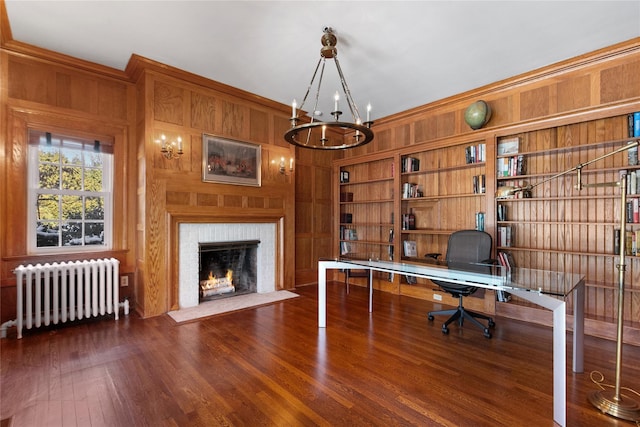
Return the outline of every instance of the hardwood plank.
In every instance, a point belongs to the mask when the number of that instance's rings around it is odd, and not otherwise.
[[[425,300],[375,291],[373,313],[367,313],[367,289],[353,285],[348,296],[341,282],[328,285],[328,328],[317,329],[317,289],[314,285],[296,288],[300,298],[177,326],[167,315],[143,320],[132,314],[116,322],[110,319],[67,325],[61,328],[28,332],[21,341],[15,335],[1,341],[1,419],[13,418],[13,427],[28,426],[44,419],[51,425],[116,426],[141,425],[185,426],[248,425],[382,425],[477,426],[552,425],[552,329],[497,316],[493,339],[487,340],[471,325],[451,328],[450,335],[442,335],[439,322],[428,323],[425,312],[441,306]],[[615,369],[615,343],[589,336],[585,337],[585,374],[568,373],[568,426],[620,426],[629,424],[601,413],[588,402],[588,395],[599,388],[589,379],[592,371],[603,372],[607,383],[612,383]],[[622,386],[640,389],[640,347],[624,345]]]

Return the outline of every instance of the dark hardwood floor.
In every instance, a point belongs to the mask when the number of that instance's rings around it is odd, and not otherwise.
[[[436,426],[552,426],[552,329],[497,317],[493,339],[487,339],[471,325],[461,329],[454,325],[447,337],[440,332],[440,322],[428,323],[426,313],[434,304],[420,300],[376,292],[373,313],[367,313],[366,290],[354,286],[348,296],[340,283],[328,285],[328,328],[318,329],[316,286],[303,287],[295,291],[302,296],[266,306],[179,325],[167,316],[143,320],[132,314],[117,321],[108,319],[27,334],[22,340],[15,339],[15,328],[8,339],[1,340],[1,370],[0,419],[13,418],[13,426],[259,426],[329,425],[334,426],[409,425]],[[633,422],[623,421],[600,413],[586,398],[598,388],[590,379],[591,371],[601,371],[610,385],[615,382],[615,343],[587,336],[585,340],[585,373],[574,375],[568,363],[568,426],[635,426]],[[625,346],[623,352],[622,386],[640,390],[640,347]]]

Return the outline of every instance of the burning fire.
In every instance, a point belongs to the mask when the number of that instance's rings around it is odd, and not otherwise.
[[[215,277],[211,271],[209,273],[208,280],[202,282],[201,284],[203,289],[212,289],[223,286],[231,286],[233,283],[233,270],[227,270],[226,276],[219,278]]]

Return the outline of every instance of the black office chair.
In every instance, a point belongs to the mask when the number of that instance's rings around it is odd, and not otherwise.
[[[470,270],[468,271],[488,272],[495,261],[491,259],[492,239],[490,235],[483,231],[473,230],[463,230],[452,233],[449,238],[445,262],[452,268]],[[478,288],[473,286],[457,284],[433,280],[441,289],[459,299],[459,303],[456,309],[428,312],[428,320],[433,321],[435,315],[451,315],[442,326],[442,332],[447,335],[449,331],[448,325],[457,319],[461,328],[466,318],[481,329],[487,339],[492,337],[489,328],[495,325],[492,318],[483,314],[467,311],[463,306],[463,297],[473,294]],[[440,254],[431,253],[425,256],[437,260]],[[476,319],[482,319],[488,321],[488,326],[486,326]]]

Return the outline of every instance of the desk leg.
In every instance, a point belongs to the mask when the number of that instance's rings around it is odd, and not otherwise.
[[[562,426],[566,425],[566,348],[566,303],[554,297],[534,292],[518,290],[509,290],[510,293],[519,296],[528,301],[533,302],[546,308],[552,311],[553,315],[553,416],[554,420],[558,425]]]
[[[369,313],[373,312],[372,311],[372,306],[373,286],[373,271],[371,268],[369,271]]]
[[[566,426],[566,364],[567,360],[566,355],[566,305],[564,302],[553,310],[553,385],[554,415],[554,419],[560,426]]]
[[[319,328],[326,328],[326,265],[320,261],[318,264],[318,324]]]
[[[584,284],[579,284],[573,292],[574,301],[574,314],[573,337],[573,372],[580,373],[584,372],[584,310],[585,288]]]

